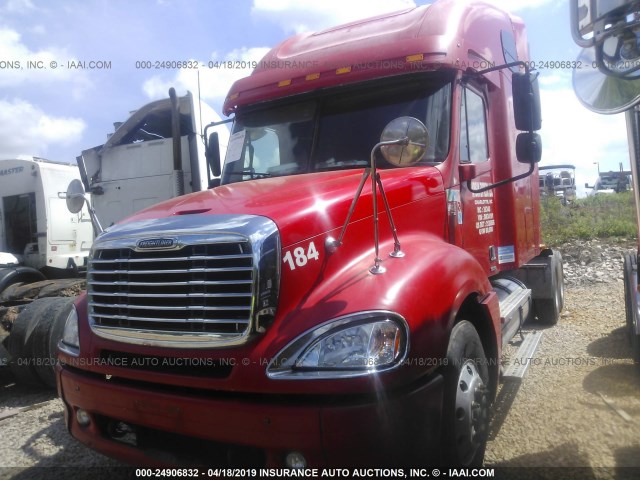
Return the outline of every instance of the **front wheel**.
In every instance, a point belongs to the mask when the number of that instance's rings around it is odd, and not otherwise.
[[[477,332],[471,323],[463,320],[457,323],[452,331],[447,351],[447,364],[444,370],[444,380],[445,384],[443,422],[443,458],[447,466],[456,467],[477,467],[482,465],[488,434],[489,410],[489,376],[487,362],[483,347]]]

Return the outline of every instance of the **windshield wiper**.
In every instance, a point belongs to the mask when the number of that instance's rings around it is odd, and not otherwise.
[[[265,172],[256,172],[251,169],[235,172],[227,172],[226,175],[230,175],[239,176],[237,175],[245,176],[249,176],[252,178],[250,179],[265,178],[273,176],[269,173]]]
[[[355,167],[366,167],[369,165],[367,161],[361,160],[339,161],[334,161],[330,160],[316,165],[316,171],[347,169]]]

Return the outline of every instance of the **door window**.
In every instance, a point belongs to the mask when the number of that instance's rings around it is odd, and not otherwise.
[[[486,122],[484,101],[482,97],[468,88],[464,88],[462,95],[461,118],[460,149],[460,161],[476,163],[486,161],[488,157]]]

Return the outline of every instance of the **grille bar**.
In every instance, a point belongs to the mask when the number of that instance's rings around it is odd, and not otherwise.
[[[190,318],[180,318],[162,319],[147,317],[141,317],[122,315],[108,314],[104,314],[100,317],[115,320],[138,321],[168,323],[179,323],[208,324],[240,324],[245,325],[249,323],[249,320],[226,319],[222,318],[218,319],[202,319],[197,322]]]
[[[251,255],[221,255],[217,256],[199,256],[177,257],[173,258],[169,257],[157,258],[120,258],[112,260],[107,260],[95,259],[91,262],[95,265],[100,264],[123,263],[139,263],[162,262],[171,262],[186,261],[199,260],[197,261],[206,260],[220,260],[243,259],[247,259],[251,260]]]
[[[214,285],[251,285],[253,281],[252,280],[240,281],[212,281],[190,280],[188,281],[160,282],[154,282],[154,286],[191,286]],[[110,282],[90,281],[87,284],[95,286],[101,285],[102,286],[148,286],[148,282],[139,282],[117,281]]]
[[[217,297],[223,298],[236,297],[249,298],[253,295],[249,293],[198,293],[176,294],[138,294],[127,292],[107,292],[109,293],[100,292],[98,295],[96,292],[96,296],[105,297],[118,297],[141,298],[194,298]]]
[[[246,306],[230,306],[232,307],[221,306],[187,305],[189,306],[164,306],[162,307],[164,311],[184,311],[182,310],[191,311],[250,311],[250,307]],[[117,304],[107,304],[92,302],[92,306],[96,308],[105,307],[103,308],[118,309],[125,309],[144,310],[153,309],[154,305],[139,305]]]
[[[177,269],[163,269],[141,270],[130,270],[126,269],[110,270],[94,270],[93,275],[126,275],[159,274],[174,274],[197,273],[229,272],[253,271],[251,267],[243,267],[241,268],[199,268]]]

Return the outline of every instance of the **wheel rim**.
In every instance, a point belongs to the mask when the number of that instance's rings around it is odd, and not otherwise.
[[[488,412],[488,400],[487,389],[474,362],[467,359],[461,368],[456,387],[455,408],[454,414],[455,418],[455,435],[458,457],[463,465],[471,462],[486,435]]]
[[[559,313],[562,309],[564,301],[564,284],[563,273],[560,266],[560,268],[557,281],[559,282],[558,289],[558,298],[557,302],[558,304],[558,311]]]

